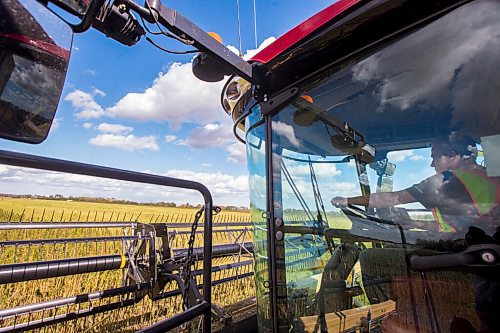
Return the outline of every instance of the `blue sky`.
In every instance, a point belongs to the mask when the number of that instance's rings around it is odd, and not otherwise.
[[[223,83],[208,84],[197,81],[191,73],[190,64],[193,55],[180,56],[167,54],[155,48],[144,39],[132,47],[124,46],[95,30],[74,36],[72,56],[54,127],[46,141],[38,146],[0,140],[0,149],[9,150],[82,162],[196,180],[205,184],[213,193],[215,204],[248,206],[248,183],[244,147],[233,138],[230,127],[231,123],[219,105],[219,95]],[[198,202],[199,198],[195,195],[166,191],[161,189],[114,182],[105,182],[67,175],[56,175],[45,172],[0,166],[0,192],[104,196],[144,201]],[[257,15],[257,45],[281,35],[310,16],[329,5],[331,1],[256,1]],[[236,1],[176,1],[166,3],[207,31],[217,31],[222,37],[225,45],[235,47],[239,46]],[[254,32],[253,0],[240,0],[241,42],[244,55],[256,48]],[[185,49],[181,44],[155,35],[154,41],[170,49]]]

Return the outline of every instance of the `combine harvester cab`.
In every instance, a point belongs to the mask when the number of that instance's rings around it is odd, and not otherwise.
[[[222,94],[222,105],[233,120],[238,140],[246,143],[254,230],[255,275],[260,332],[499,332],[500,327],[496,316],[500,308],[499,227],[500,160],[499,73],[500,37],[498,33],[500,6],[499,1],[338,1],[280,38],[252,59],[264,79],[257,85],[251,85],[237,76],[229,79]]]
[[[4,331],[35,328],[85,315],[85,311],[110,310],[102,306],[70,307],[64,315],[51,310],[48,320],[44,309],[114,296],[115,302],[105,303],[120,307],[150,295],[152,300],[181,292],[185,311],[145,329],[154,332],[170,330],[199,315],[204,315],[202,331],[210,331],[212,274],[227,266],[212,267],[212,254],[231,255],[236,251],[254,255],[254,276],[257,304],[257,326],[237,331],[275,332],[499,332],[500,294],[500,237],[498,232],[500,209],[500,106],[498,95],[500,87],[500,2],[496,0],[454,1],[374,1],[340,0],[290,31],[254,57],[250,64],[238,58],[213,38],[158,1],[148,1],[148,9],[126,0],[107,6],[106,15],[97,15],[104,4],[101,0],[75,4],[52,1],[83,20],[71,30],[79,33],[93,26],[126,45],[134,45],[144,33],[131,13],[162,25],[201,52],[193,63],[195,75],[206,81],[215,81],[231,73],[222,93],[222,106],[234,122],[234,134],[247,148],[253,234],[253,244],[212,247],[210,226],[213,209],[209,193],[200,184],[2,152],[1,163],[200,190],[205,198],[205,242],[203,250],[190,242],[185,261],[175,261],[184,254],[163,246],[168,231],[136,223],[126,237],[124,251],[100,256],[58,260],[56,271],[50,262],[12,263],[0,268],[0,283],[14,284],[20,281],[78,273],[81,261],[96,271],[126,269],[127,273],[120,289],[0,311]],[[2,137],[35,143],[43,141],[52,122],[54,101],[49,101],[46,113],[35,113],[24,104],[16,104],[4,94]],[[20,54],[39,63],[55,62],[52,82],[60,85],[67,67],[66,54],[40,34],[28,40],[15,37],[27,32],[1,34],[3,54]],[[203,259],[203,289],[200,295],[193,279],[192,258]],[[2,68],[21,68],[26,62],[14,67],[16,57],[2,57]],[[0,87],[7,91],[12,86],[8,74],[1,76]],[[19,42],[44,49],[43,58],[31,48],[19,47]],[[170,282],[179,283],[178,291],[164,289]],[[121,22],[128,27],[126,35],[117,26]]]

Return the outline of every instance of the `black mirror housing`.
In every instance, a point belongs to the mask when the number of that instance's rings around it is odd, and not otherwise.
[[[0,67],[0,137],[11,140],[32,143],[41,143],[46,139],[53,121],[64,83],[70,56],[72,40],[72,29],[48,9],[34,0],[0,0]]]

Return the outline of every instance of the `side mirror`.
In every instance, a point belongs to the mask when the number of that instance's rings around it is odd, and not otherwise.
[[[33,143],[41,143],[47,136],[53,121],[64,83],[70,56],[73,32],[69,26],[47,8],[35,0],[0,0],[0,137],[12,140]]]
[[[92,2],[92,0],[53,0],[49,1],[51,2],[72,14],[80,17],[84,16],[87,12]]]

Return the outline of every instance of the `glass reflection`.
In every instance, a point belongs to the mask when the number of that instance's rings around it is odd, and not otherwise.
[[[288,303],[288,320],[294,332],[334,331],[338,332],[373,329],[391,332],[498,332],[500,328],[493,318],[500,308],[500,240],[497,230],[500,225],[500,119],[498,106],[500,39],[500,3],[496,1],[473,1],[421,29],[337,72],[326,72],[304,87],[307,98],[298,98],[273,117],[273,157],[275,200],[275,214],[283,217],[286,275],[283,282],[286,286]],[[373,148],[372,162],[367,157],[369,146]]]
[[[250,202],[250,209],[252,218],[253,228],[254,260],[254,268],[256,291],[259,331],[262,332],[270,332],[270,302],[268,285],[269,277],[269,272],[267,244],[268,232],[265,217],[267,197],[266,192],[265,149],[265,143],[264,139],[265,127],[260,118],[260,109],[256,107],[245,122],[246,127],[247,157],[247,162],[249,174]]]
[[[72,35],[71,29],[56,16],[41,4],[33,0],[1,0],[0,5],[2,16],[0,24],[0,137],[32,143],[39,143],[45,139],[52,123],[64,82],[70,54]]]

